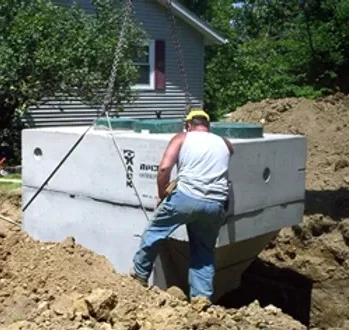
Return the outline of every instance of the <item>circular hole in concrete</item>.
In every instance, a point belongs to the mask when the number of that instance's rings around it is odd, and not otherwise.
[[[263,172],[263,178],[266,183],[268,183],[270,180],[271,176],[271,172],[269,168],[267,167],[266,167]]]
[[[38,147],[34,149],[34,157],[38,160],[40,160],[43,154],[42,149]]]

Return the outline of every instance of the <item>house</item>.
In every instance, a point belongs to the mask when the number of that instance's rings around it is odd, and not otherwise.
[[[132,88],[138,92],[135,101],[125,106],[125,111],[121,112],[119,116],[124,116],[140,118],[155,118],[156,112],[160,110],[163,118],[183,118],[185,106],[185,95],[178,66],[175,48],[171,36],[171,26],[168,14],[167,0],[133,0],[134,15],[149,37],[148,51],[149,55],[143,62],[136,63],[140,66],[140,79],[137,85]],[[227,41],[210,26],[177,2],[172,0],[173,12],[176,18],[176,25],[181,46],[191,101],[192,105],[201,105],[203,101],[204,79],[204,66],[205,46],[210,45],[221,45]],[[94,108],[82,103],[78,99],[60,100],[56,98],[47,100],[42,104],[31,108],[29,114],[33,127],[53,126],[82,125],[91,124],[98,114],[100,106]],[[55,4],[68,6],[75,2],[88,12],[93,14],[93,7],[90,0],[52,0]],[[166,64],[161,66],[161,61]]]

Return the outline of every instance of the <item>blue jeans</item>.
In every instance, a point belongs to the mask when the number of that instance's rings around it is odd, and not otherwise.
[[[170,196],[166,198],[155,212],[151,222],[146,229],[142,237],[140,247],[133,260],[134,264],[134,270],[139,277],[147,281],[152,271],[153,265],[161,247],[161,243],[167,238],[181,225],[186,225],[189,239],[190,253],[189,283],[190,291],[190,297],[195,297],[197,296],[206,297],[211,300],[213,295],[213,284],[215,269],[214,251],[219,231],[225,220],[224,203],[222,202],[196,199],[186,195],[176,189]]]

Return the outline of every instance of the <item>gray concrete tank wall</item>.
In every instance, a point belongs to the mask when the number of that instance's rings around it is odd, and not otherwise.
[[[140,207],[112,141],[110,133],[106,131],[93,130],[79,146],[43,191],[24,214],[23,228],[36,239],[47,241],[61,241],[68,236],[74,236],[77,242],[106,257],[119,272],[127,272],[132,264],[132,258],[138,246],[141,235],[146,225],[146,218]],[[238,139],[231,140],[235,148],[229,172],[233,185],[227,224],[221,229],[216,248],[217,271],[215,299],[239,285],[241,274],[281,228],[301,222],[304,209],[306,153],[306,138],[299,136],[265,134],[263,138],[242,140]],[[77,139],[84,128],[51,128],[53,129],[23,130],[23,204],[27,202]],[[148,134],[120,131],[113,133],[144,204],[150,217],[156,198],[156,167],[172,134]],[[174,233],[156,264],[154,271],[153,283],[163,288],[175,284],[185,288],[188,260],[186,228],[182,227]],[[266,168],[270,170],[270,177],[265,175]]]

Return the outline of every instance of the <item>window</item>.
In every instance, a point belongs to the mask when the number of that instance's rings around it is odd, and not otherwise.
[[[155,89],[155,74],[154,70],[155,64],[155,41],[149,41],[148,45],[145,46],[145,54],[141,57],[135,60],[134,62],[138,70],[139,76],[137,84],[133,87],[136,89]]]

